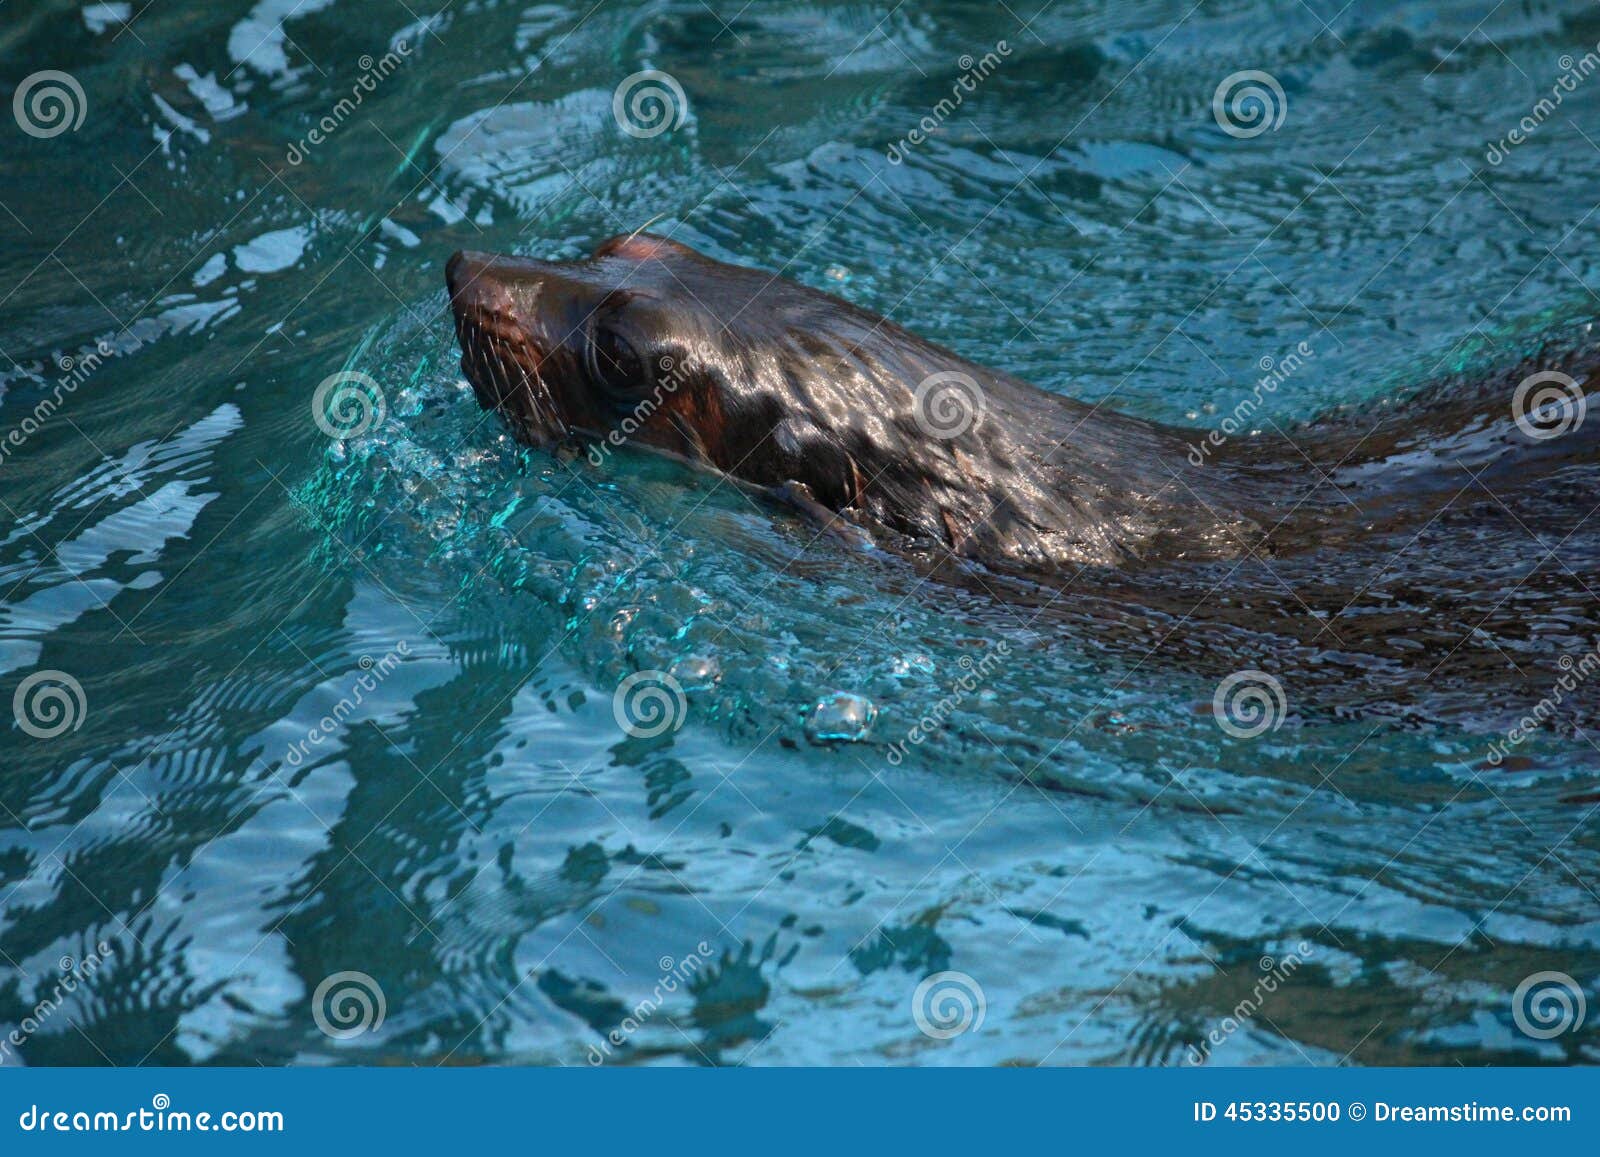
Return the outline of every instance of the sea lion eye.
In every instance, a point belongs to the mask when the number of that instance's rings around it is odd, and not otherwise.
[[[596,326],[588,344],[588,372],[596,387],[614,398],[625,397],[641,392],[648,383],[644,361],[632,344],[612,327],[602,322]]]

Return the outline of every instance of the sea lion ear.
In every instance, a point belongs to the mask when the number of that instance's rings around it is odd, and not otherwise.
[[[635,260],[659,259],[669,255],[686,256],[698,256],[695,250],[678,242],[649,233],[636,233],[615,236],[601,243],[595,250],[593,256],[599,258],[618,256]]]

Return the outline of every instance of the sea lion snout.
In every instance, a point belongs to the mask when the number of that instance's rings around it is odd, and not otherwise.
[[[459,290],[470,280],[472,270],[481,263],[483,255],[475,251],[460,250],[454,253],[447,261],[445,270],[447,289],[453,302]]]
[[[550,391],[542,370],[558,343],[542,320],[541,307],[549,271],[541,263],[528,259],[461,250],[449,259],[444,273],[461,353],[461,367],[483,407],[504,413],[524,440],[539,444],[556,440],[570,432],[563,407]]]

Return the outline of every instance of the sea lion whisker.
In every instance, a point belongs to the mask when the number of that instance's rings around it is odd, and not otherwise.
[[[547,405],[547,411],[550,418],[559,429],[561,434],[565,438],[570,437],[571,431],[557,404],[552,390],[539,371],[537,360],[530,372],[533,381],[539,388]]]
[[[502,399],[510,397],[515,391],[511,374],[509,368],[506,363],[503,350],[497,342],[489,341],[486,345],[495,367],[495,380],[498,393]]]
[[[657,222],[668,215],[668,211],[664,210],[652,217],[627,237],[624,243],[633,241]]]

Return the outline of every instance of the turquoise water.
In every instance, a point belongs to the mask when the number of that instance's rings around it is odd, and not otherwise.
[[[1276,730],[1238,739],[1212,717],[1212,680],[1081,651],[1028,615],[860,556],[713,479],[633,454],[581,469],[512,443],[461,378],[442,287],[444,259],[461,247],[572,257],[646,221],[718,257],[784,271],[1047,388],[1200,429],[1302,342],[1314,351],[1268,401],[1274,422],[1383,403],[1532,326],[1593,313],[1600,80],[1585,78],[1497,164],[1487,155],[1600,39],[1592,5],[1086,4],[516,4],[260,0],[197,5],[8,4],[0,18],[0,69],[8,92],[41,69],[65,70],[83,90],[81,125],[47,137],[0,117],[0,440],[0,634],[0,698],[65,689],[0,732],[0,1026],[21,1034],[5,1063],[1183,1063],[1565,1063],[1600,1060],[1596,1016],[1548,1039],[1521,1031],[1512,997],[1526,977],[1559,970],[1593,995],[1600,975],[1600,848],[1588,804],[1600,765],[1591,737],[1540,735],[1491,767],[1488,732],[1330,716],[1293,700]],[[385,398],[383,419],[340,442],[312,420],[317,385],[341,370],[368,374]],[[1211,99],[1225,76],[1263,70],[1281,86],[1282,123],[1251,137],[1222,132]],[[622,730],[613,693],[636,671],[672,672],[687,709],[655,737]],[[617,86],[650,68],[681,87],[675,128],[630,136],[612,113]],[[838,692],[867,698],[877,716],[864,741],[817,744],[807,733],[814,703]],[[885,156],[991,51],[1001,62],[897,165]]]

